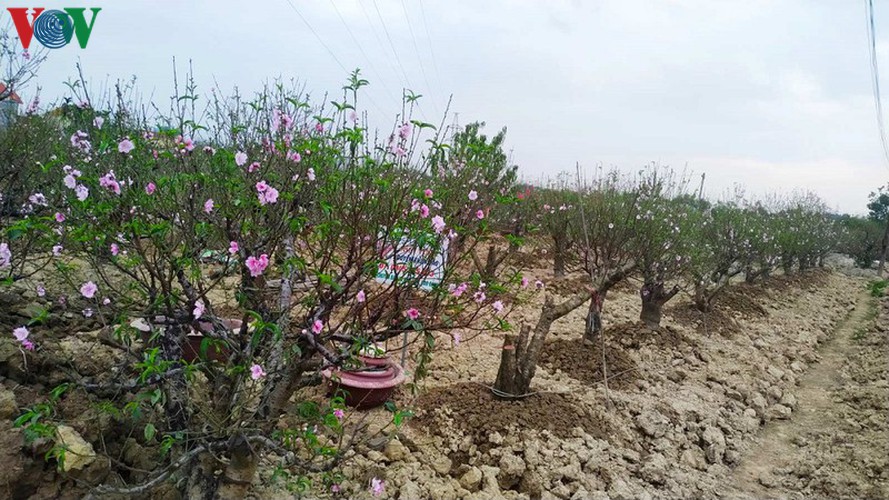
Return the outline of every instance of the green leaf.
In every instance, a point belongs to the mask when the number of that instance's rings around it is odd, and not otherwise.
[[[152,442],[156,434],[156,427],[151,423],[147,423],[144,429],[144,435],[146,442]]]

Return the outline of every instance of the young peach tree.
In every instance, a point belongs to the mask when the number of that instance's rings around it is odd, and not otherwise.
[[[302,489],[315,472],[328,484],[337,480],[330,472],[362,434],[350,424],[342,398],[297,401],[296,417],[285,416],[292,396],[302,387],[319,384],[322,369],[352,366],[363,347],[397,337],[421,344],[414,373],[423,375],[438,338],[459,341],[459,331],[508,328],[506,295],[516,275],[485,277],[467,267],[471,250],[491,235],[484,217],[458,216],[470,210],[435,193],[417,134],[433,127],[411,121],[409,104],[386,144],[375,144],[357,112],[359,89],[366,84],[355,72],[334,112],[312,106],[306,96],[277,87],[250,100],[213,98],[206,112],[194,111],[197,96],[192,85],[176,97],[170,114],[146,117],[120,101],[107,111],[85,106],[73,109],[62,153],[47,159],[44,183],[58,229],[55,268],[71,294],[107,327],[106,343],[121,349],[120,363],[101,377],[81,377],[74,369],[65,390],[79,390],[113,411],[123,426],[140,430],[145,444],[156,451],[163,464],[141,483],[97,485],[93,493],[141,494],[172,478],[190,498],[243,498],[266,451],[280,458],[275,465]],[[475,171],[487,165],[470,150],[450,157]],[[52,439],[52,425],[35,426],[31,416],[20,423]],[[486,197],[477,210],[498,210],[498,198]],[[431,155],[448,146],[436,137]],[[476,187],[487,194],[490,184]]]

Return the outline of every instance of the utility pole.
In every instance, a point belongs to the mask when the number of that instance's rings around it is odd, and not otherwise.
[[[701,182],[699,187],[698,196],[699,199],[702,199],[702,196],[705,179],[706,174],[704,171],[701,176]]]

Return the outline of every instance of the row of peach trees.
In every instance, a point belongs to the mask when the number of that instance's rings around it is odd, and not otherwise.
[[[130,472],[113,464],[113,474],[94,494],[146,494],[164,481],[174,480],[189,498],[244,498],[262,457],[274,456],[273,465],[298,488],[306,488],[308,474],[320,475],[327,487],[337,488],[336,466],[362,436],[339,396],[324,403],[297,401],[299,424],[285,426],[281,417],[294,407],[290,397],[300,388],[321,383],[322,369],[350,365],[368,345],[405,335],[420,346],[413,370],[415,381],[423,377],[436,342],[459,342],[461,332],[488,332],[509,327],[505,317],[521,292],[521,276],[511,267],[480,264],[481,248],[493,237],[493,221],[513,205],[515,173],[500,149],[503,133],[488,139],[476,125],[444,138],[436,126],[412,118],[416,98],[409,95],[391,133],[381,138],[367,128],[357,106],[361,88],[367,83],[354,73],[341,99],[326,107],[313,106],[305,95],[276,86],[248,100],[214,98],[198,112],[193,85],[174,98],[170,112],[148,116],[120,97],[111,106],[75,93],[70,103],[47,113],[26,115],[0,139],[12,141],[2,176],[4,191],[0,245],[0,277],[5,285],[37,287],[41,296],[84,307],[83,312],[103,323],[104,343],[121,350],[120,366],[108,367],[107,376],[85,377],[67,369],[71,377],[51,394],[55,401],[67,391],[83,391],[91,400],[163,452],[165,463],[139,484],[124,484]],[[433,253],[447,246],[446,264],[438,270],[417,263],[384,283],[376,279],[389,254],[409,247]],[[30,409],[19,421],[31,439],[55,440],[57,422],[51,404]],[[37,319],[12,331],[26,359],[39,357],[50,335]],[[188,362],[188,333],[203,332],[199,357]],[[58,442],[49,455],[63,462],[67,449]],[[222,288],[235,290],[235,305],[219,299]],[[431,276],[440,281],[430,292],[419,289]],[[395,423],[404,419],[405,411],[392,408]]]
[[[564,173],[548,186],[527,190],[520,216],[539,232],[535,239],[552,258],[553,274],[558,278],[573,270],[588,277],[587,286],[558,303],[548,295],[535,325],[523,325],[517,335],[507,334],[495,390],[507,398],[528,394],[538,358],[552,323],[588,302],[583,343],[594,346],[603,330],[602,314],[607,294],[618,284],[629,280],[639,283],[640,319],[651,329],[659,328],[664,304],[685,290],[700,313],[710,312],[715,300],[731,281],[741,279],[752,284],[778,269],[787,274],[822,264],[823,257],[835,247],[841,231],[821,201],[812,194],[797,194],[751,202],[738,192],[715,204],[690,192],[687,179],[670,170],[651,166],[632,175],[598,169],[591,178]]]
[[[324,403],[296,401],[300,424],[284,426],[280,417],[293,407],[292,395],[301,388],[319,384],[324,368],[350,365],[367,345],[405,336],[419,345],[413,371],[416,381],[425,375],[435,344],[500,330],[508,332],[494,392],[504,398],[527,394],[539,354],[552,322],[589,302],[584,342],[594,343],[602,329],[602,311],[608,290],[630,277],[641,278],[642,320],[656,328],[663,305],[682,289],[689,290],[699,308],[706,311],[731,278],[743,273],[751,282],[776,268],[811,267],[828,250],[831,228],[817,199],[799,198],[750,205],[739,200],[712,204],[687,193],[685,182],[666,170],[650,169],[629,178],[612,171],[587,179],[563,177],[560,185],[543,188],[520,187],[503,151],[504,132],[487,138],[476,123],[448,136],[437,126],[412,119],[415,98],[409,95],[392,131],[381,138],[367,128],[358,103],[364,80],[355,72],[339,100],[318,108],[303,94],[275,86],[250,99],[213,97],[199,112],[193,86],[176,96],[169,112],[140,113],[120,91],[112,102],[92,102],[76,85],[71,102],[48,113],[25,116],[0,137],[0,186],[0,277],[7,286],[29,286],[58,303],[83,305],[83,315],[97,316],[121,358],[105,377],[83,377],[74,370],[51,398],[79,390],[164,453],[164,464],[139,484],[124,484],[130,473],[121,467],[93,493],[147,493],[162,482],[174,479],[184,493],[193,498],[240,498],[245,496],[262,457],[274,457],[273,465],[298,488],[306,488],[308,475],[319,474],[326,487],[337,487],[336,467],[361,436],[339,397]],[[536,324],[513,329],[508,314],[536,285],[523,272],[519,252],[530,243],[545,244],[557,277],[577,268],[590,278],[588,286],[559,303],[547,295]],[[408,246],[447,251],[446,263],[436,274],[421,266],[384,284],[375,279],[387,252]],[[33,439],[54,440],[57,421],[50,405],[28,411],[19,422]],[[39,357],[50,332],[36,319],[12,332],[25,357]],[[198,359],[187,362],[188,333],[203,332]],[[441,279],[429,292],[419,290],[430,273]],[[219,299],[222,290],[235,289],[235,305]],[[58,442],[50,454],[63,462],[66,448]],[[392,420],[401,421],[405,414],[396,408]]]

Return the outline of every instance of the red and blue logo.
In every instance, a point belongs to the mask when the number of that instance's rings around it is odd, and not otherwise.
[[[90,8],[92,15],[90,22],[86,20],[86,8],[65,8],[61,10],[47,10],[39,6],[38,8],[8,8],[22,44],[23,49],[29,49],[32,39],[35,39],[46,48],[57,49],[68,45],[75,36],[81,48],[86,48],[98,14],[101,8]]]

